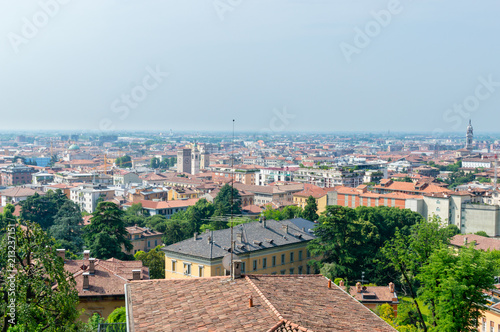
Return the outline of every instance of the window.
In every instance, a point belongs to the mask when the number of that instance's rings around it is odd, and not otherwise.
[[[203,277],[203,267],[201,264],[198,268],[199,272],[199,277]]]
[[[301,249],[298,253],[298,260],[301,261],[302,261],[303,257],[302,258],[303,254],[302,256],[302,251]]]
[[[308,264],[306,267],[306,274],[310,274],[310,267]]]
[[[263,258],[262,263],[262,267],[264,270],[267,266],[267,258]]]
[[[290,268],[290,270],[289,268],[290,274],[294,274],[294,268]]]
[[[191,275],[191,264],[189,263],[184,263],[184,274],[187,275]]]
[[[294,260],[294,254],[292,251],[290,254],[290,262],[293,262]]]
[[[440,210],[439,206],[438,208],[437,206],[436,211],[439,212]]]
[[[272,265],[273,267],[276,266],[276,256],[272,256]]]
[[[311,255],[309,251],[310,250],[306,250],[306,257],[309,258],[311,257]]]
[[[148,243],[148,247],[152,246],[151,245],[149,240]]]
[[[285,264],[285,254],[282,254],[281,257],[281,263],[282,265]]]
[[[287,270],[281,270],[280,273],[282,275],[284,275],[286,271]]]
[[[241,273],[245,273],[245,269],[246,265],[245,262],[242,262],[241,269]]]
[[[483,318],[482,327],[482,331],[485,332],[486,332],[486,320],[487,319]]]
[[[302,274],[303,272],[303,268],[304,267],[300,266],[298,268],[298,274]]]
[[[253,271],[256,271],[257,269],[257,260],[253,260]]]
[[[155,240],[155,248],[157,245],[157,240]]]
[[[172,263],[172,267],[171,268],[174,273],[176,270],[176,260],[172,260],[171,263]]]

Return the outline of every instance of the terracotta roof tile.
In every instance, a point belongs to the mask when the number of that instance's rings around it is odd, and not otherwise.
[[[334,284],[329,289],[327,279],[319,275],[251,275],[232,281],[227,277],[197,278],[142,281],[127,284],[127,300],[131,331],[282,331],[285,326],[291,331],[371,331],[376,332],[395,331],[390,326],[365,307]],[[253,306],[249,306],[249,296],[252,296]]]

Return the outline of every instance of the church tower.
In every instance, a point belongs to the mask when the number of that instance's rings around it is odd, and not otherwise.
[[[191,155],[191,171],[190,173],[194,175],[200,173],[200,153],[196,144],[196,143],[192,146]]]
[[[473,149],[473,128],[471,124],[471,120],[469,120],[469,124],[467,128],[466,139],[466,144],[465,149],[472,151]]]

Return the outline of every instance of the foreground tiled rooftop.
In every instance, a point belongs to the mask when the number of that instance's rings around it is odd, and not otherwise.
[[[395,330],[369,310],[334,284],[328,289],[328,280],[320,275],[249,275],[232,281],[227,277],[134,281],[126,285],[127,311],[130,332],[151,331],[357,331],[383,332]],[[249,297],[253,298],[253,307],[249,306]]]

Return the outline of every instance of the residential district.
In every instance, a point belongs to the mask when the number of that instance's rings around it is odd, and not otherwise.
[[[23,238],[36,233],[36,227],[24,221],[34,221],[52,238],[49,246],[60,257],[69,286],[78,297],[74,328],[89,328],[92,320],[101,331],[113,328],[129,331],[394,331],[417,331],[435,328],[446,315],[438,308],[429,307],[425,292],[418,293],[421,308],[411,307],[412,288],[404,283],[405,270],[393,262],[390,273],[372,264],[341,262],[341,251],[361,250],[364,244],[343,242],[344,246],[328,247],[322,221],[341,211],[353,213],[352,224],[361,222],[363,211],[397,211],[402,217],[387,232],[388,240],[404,234],[398,229],[418,229],[406,217],[438,224],[439,230],[454,229],[446,243],[449,248],[472,248],[478,252],[490,253],[500,249],[500,195],[497,185],[497,155],[500,151],[500,140],[482,134],[476,138],[470,121],[462,135],[442,137],[420,134],[361,134],[357,135],[285,134],[268,135],[212,133],[202,134],[165,132],[110,135],[87,133],[42,133],[4,134],[0,136],[0,203],[5,228],[12,219],[19,227]],[[480,300],[469,308],[474,325],[480,331],[500,331],[500,284],[496,279],[489,288],[476,290]],[[99,237],[103,229],[99,225],[115,208],[124,226],[124,241],[117,252],[101,248],[116,238]],[[78,212],[81,235],[68,237],[76,228],[62,222],[70,206]],[[383,227],[364,215],[375,226],[378,239],[383,239]],[[62,289],[62,278],[48,283],[52,290]],[[5,301],[5,318],[0,324],[6,331],[10,311]],[[114,313],[121,309],[123,318],[113,321]],[[29,311],[16,309],[18,320]],[[411,285],[426,284],[418,277]],[[360,231],[359,238],[374,236]],[[52,323],[61,325],[64,319],[58,318]],[[18,239],[17,250],[24,248]],[[160,268],[152,262],[159,258]],[[41,264],[35,256],[33,265]],[[385,244],[378,241],[377,250]]]

